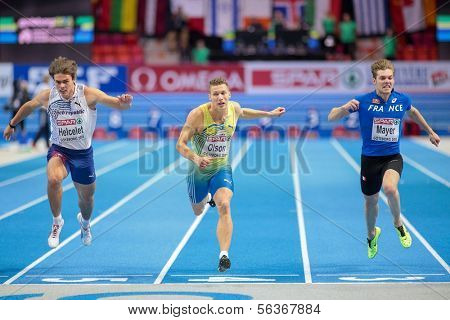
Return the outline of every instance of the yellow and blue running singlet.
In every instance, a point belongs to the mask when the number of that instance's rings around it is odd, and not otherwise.
[[[214,122],[208,108],[211,103],[207,103],[200,106],[203,112],[203,120],[204,128],[201,133],[195,133],[191,139],[193,151],[200,156],[207,156],[213,159],[206,168],[201,169],[195,164],[190,162],[189,172],[187,177],[188,191],[189,196],[192,203],[198,203],[202,201],[209,192],[213,196],[219,188],[225,187],[233,191],[234,187],[232,176],[232,170],[228,160],[232,137],[235,131],[237,119],[233,102],[228,102],[228,113],[223,124],[218,124]]]

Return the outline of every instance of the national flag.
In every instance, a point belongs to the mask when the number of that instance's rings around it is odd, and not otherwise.
[[[245,29],[252,21],[256,20],[260,23],[267,29],[269,29],[271,21],[272,13],[272,0],[248,0],[239,2],[240,6],[239,17],[240,15],[240,28]]]
[[[437,18],[437,40],[440,42],[450,42],[450,15],[439,15]]]
[[[422,0],[404,0],[404,4],[402,10],[403,15],[405,24],[405,30],[408,32],[414,32],[422,30],[425,28],[424,10]]]
[[[305,6],[305,18],[309,25],[311,23],[309,15],[313,14],[313,28],[318,31],[320,35],[324,35],[323,22],[324,18],[330,14],[335,18],[335,22],[340,20],[342,5],[342,0],[322,0],[318,1],[315,1],[313,5],[307,0]]]
[[[135,32],[137,28],[137,18],[138,0],[125,0],[127,1],[123,1],[122,8],[120,26],[120,31],[123,32]]]
[[[138,7],[138,22],[139,30],[148,35],[156,35],[160,36],[165,34],[167,31],[167,23],[170,18],[171,13],[170,8],[170,0],[139,0]]]
[[[208,35],[223,36],[229,32],[233,32],[239,28],[239,5],[238,0],[212,0],[207,2],[207,8],[205,14],[204,32]]]
[[[324,19],[327,15],[330,10],[332,0],[322,0],[320,1],[315,1],[314,14],[314,30],[316,30],[320,35],[324,35],[323,25],[322,23]]]
[[[314,18],[315,12],[314,14],[315,8],[315,1],[313,0],[304,0],[306,1],[305,6],[305,21],[309,26],[313,26],[314,24]]]
[[[101,31],[109,31],[110,27],[110,22],[111,18],[110,16],[111,4],[111,0],[99,0],[93,4],[93,10],[95,17],[96,30]]]
[[[273,11],[281,11],[284,15],[287,27],[293,29],[298,27],[300,21],[305,21],[305,14],[306,0],[274,0],[273,5]]]
[[[425,23],[427,27],[432,27],[436,26],[436,0],[423,0],[423,7],[424,11]]]
[[[395,33],[409,32],[413,32],[425,29],[424,9],[423,5],[422,0],[390,0],[390,13],[392,24],[393,29]],[[429,10],[430,6],[426,6],[427,10]]]
[[[189,18],[195,18],[204,17],[208,3],[216,1],[218,0],[191,0],[185,1],[187,0],[170,0],[171,7],[172,13],[177,12],[181,7],[182,12]]]
[[[353,0],[355,20],[357,25],[357,33],[363,36],[380,35],[385,34],[387,26],[387,5],[386,0]]]
[[[121,18],[122,4],[123,0],[111,0],[110,21],[109,31],[120,31]]]
[[[156,11],[155,32],[154,34],[158,36],[162,36],[166,34],[167,30],[167,24],[171,17],[171,4],[169,0],[157,0]]]
[[[156,14],[157,0],[139,0],[138,7],[138,23],[139,31],[144,34],[149,35],[153,35],[155,32],[156,18]]]
[[[201,33],[205,33],[205,20],[212,12],[208,9],[210,4],[216,6],[217,0],[188,0],[190,1],[182,0],[171,0],[172,14],[176,13],[180,8],[187,19],[188,28],[192,31],[196,31]],[[217,12],[213,12],[217,17],[221,14],[220,9],[217,9]]]

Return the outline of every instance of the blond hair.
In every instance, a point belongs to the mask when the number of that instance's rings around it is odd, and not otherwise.
[[[394,66],[392,62],[386,59],[382,59],[375,61],[371,66],[371,70],[373,78],[376,78],[378,70],[385,70],[390,69],[394,74]]]
[[[61,56],[59,57],[54,59],[50,65],[49,68],[49,74],[53,79],[55,74],[66,74],[71,76],[74,81],[76,79],[77,69],[77,63],[73,60]]]
[[[218,77],[211,80],[210,79],[209,86],[210,90],[212,86],[216,86],[224,84],[229,88],[229,86],[227,80],[221,77]]]

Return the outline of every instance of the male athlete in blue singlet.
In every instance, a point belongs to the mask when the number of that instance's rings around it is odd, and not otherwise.
[[[62,181],[71,173],[72,179],[78,194],[80,212],[77,217],[80,224],[82,244],[90,246],[92,239],[90,220],[94,203],[95,182],[96,178],[93,157],[93,150],[91,143],[96,121],[96,104],[100,103],[113,108],[124,110],[130,108],[133,96],[126,94],[116,97],[112,97],[97,89],[76,83],[77,66],[76,62],[63,57],[58,57],[49,65],[49,73],[55,84],[54,88],[42,90],[34,98],[23,105],[5,129],[4,134],[5,139],[9,140],[17,125],[37,108],[43,106],[47,109],[51,124],[51,145],[47,157],[48,162],[47,169],[48,184],[47,189],[48,197],[53,217],[52,229],[47,242],[52,249],[59,245],[59,239],[64,220],[61,213],[62,191]]]
[[[365,200],[365,211],[368,234],[368,257],[373,258],[378,252],[377,242],[381,232],[380,228],[375,226],[378,213],[378,202],[379,192],[382,186],[387,197],[394,224],[402,246],[406,248],[410,248],[412,241],[411,236],[404,225],[400,215],[400,197],[397,186],[403,169],[403,161],[399,148],[399,140],[401,136],[402,122],[405,112],[426,131],[432,144],[438,146],[440,138],[427,123],[417,108],[413,107],[409,96],[394,90],[394,66],[389,60],[381,59],[372,64],[371,68],[375,90],[370,93],[356,97],[342,106],[331,110],[328,117],[329,121],[336,121],[354,112],[359,112],[360,126],[363,143],[362,148],[360,181]]]
[[[190,170],[187,178],[189,195],[193,210],[196,215],[202,214],[208,202],[212,206],[217,205],[219,216],[217,227],[217,237],[220,245],[219,264],[218,271],[223,272],[230,268],[231,264],[228,254],[231,241],[233,227],[230,209],[230,202],[233,195],[234,187],[231,168],[228,157],[232,138],[239,118],[249,119],[265,117],[278,117],[285,113],[285,109],[280,107],[269,112],[243,108],[237,102],[229,101],[231,94],[226,80],[222,78],[215,78],[209,82],[209,96],[210,102],[201,105],[190,112],[180,135],[177,145],[177,149],[182,156],[190,160]],[[190,139],[192,144],[192,151],[187,144]]]

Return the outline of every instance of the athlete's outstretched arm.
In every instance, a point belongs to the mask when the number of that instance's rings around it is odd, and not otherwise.
[[[102,91],[98,89],[89,87],[85,87],[85,95],[89,106],[96,105],[94,104],[100,103],[113,108],[121,110],[125,110],[130,109],[133,98],[130,94],[123,94],[117,97],[113,97],[108,95]]]
[[[281,107],[279,107],[271,111],[267,111],[259,110],[248,108],[242,108],[239,104],[239,103],[234,102],[235,106],[235,109],[240,118],[247,119],[251,119],[267,117],[279,117],[285,113],[286,112],[285,108]]]
[[[19,109],[15,116],[11,119],[9,123],[6,127],[3,135],[5,140],[9,141],[14,130],[9,124],[16,126],[36,109],[42,106],[47,106],[49,98],[50,90],[51,89],[47,89],[42,91],[31,100],[23,104]]]
[[[357,111],[359,108],[359,101],[355,99],[352,99],[345,104],[339,107],[332,108],[328,116],[328,121],[336,121],[341,119],[350,114],[350,111]]]
[[[188,141],[192,138],[196,131],[196,128],[200,126],[200,121],[204,117],[200,109],[193,109],[189,114],[180,134],[176,147],[177,151],[185,158],[192,161],[196,164],[201,168],[205,168],[210,162],[210,158],[206,157],[201,157],[192,151],[188,146]]]
[[[427,132],[429,136],[430,141],[433,145],[438,146],[440,142],[440,138],[433,130],[428,124],[417,108],[411,106],[411,108],[408,112],[409,117],[415,122],[421,126],[421,128]]]

